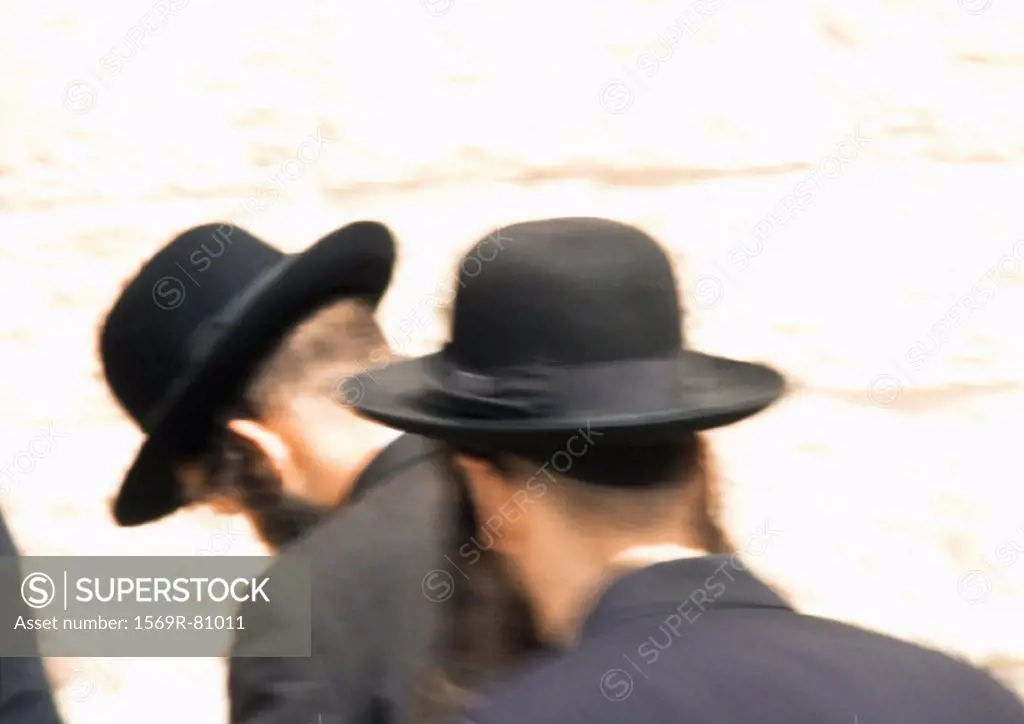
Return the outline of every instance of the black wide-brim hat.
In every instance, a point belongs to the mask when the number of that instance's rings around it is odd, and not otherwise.
[[[246,382],[291,327],[326,303],[345,298],[361,298],[375,308],[389,287],[395,260],[395,241],[389,229],[380,223],[363,220],[336,230],[301,253],[285,254],[240,228],[229,224],[206,224],[181,233],[157,253],[127,285],[104,321],[100,344],[105,376],[115,396],[148,436],[124,480],[114,504],[114,517],[120,526],[135,526],[156,520],[178,510],[185,502],[175,473],[185,454],[194,452],[217,414],[240,395]]]
[[[564,445],[571,436],[596,431],[602,445],[664,443],[685,431],[705,430],[738,422],[768,407],[784,393],[785,383],[779,372],[765,365],[706,354],[684,347],[679,293],[670,260],[656,241],[636,228],[603,219],[573,218],[529,222],[503,228],[474,245],[461,261],[453,311],[450,341],[440,353],[396,363],[353,378],[346,394],[361,414],[390,426],[464,446],[502,451],[537,450],[539,446]]]

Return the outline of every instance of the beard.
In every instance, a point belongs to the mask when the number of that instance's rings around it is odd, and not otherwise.
[[[263,450],[252,441],[231,431],[226,422],[214,435],[210,443],[198,445],[197,450],[207,449],[206,453],[197,453],[199,464],[195,475],[183,476],[186,483],[192,481],[190,499],[194,502],[225,502],[233,513],[240,510],[250,522],[261,541],[275,551],[301,538],[322,520],[332,509],[285,492],[283,482]],[[226,415],[225,419],[260,419],[248,407]],[[204,440],[210,434],[201,430],[197,434],[197,440]]]
[[[276,551],[302,537],[320,522],[331,510],[278,491],[276,492],[265,492],[246,501],[247,512],[260,538],[270,547]]]

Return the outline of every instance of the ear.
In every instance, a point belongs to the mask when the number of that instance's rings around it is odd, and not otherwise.
[[[262,452],[278,476],[283,481],[288,480],[290,475],[294,468],[294,463],[291,450],[280,435],[263,424],[254,420],[242,419],[232,419],[227,426],[231,432],[248,441]]]
[[[493,541],[493,547],[505,554],[514,553],[520,546],[523,531],[521,525],[517,524],[523,517],[518,508],[510,505],[518,488],[514,483],[509,481],[489,462],[471,456],[455,455],[455,461],[464,473],[470,497],[475,509],[480,533]]]

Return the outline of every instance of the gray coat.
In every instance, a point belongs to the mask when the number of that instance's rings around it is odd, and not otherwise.
[[[37,658],[0,658],[0,723],[5,724],[60,724],[60,718],[55,707],[41,659]],[[18,551],[2,515],[0,515],[0,556],[17,556]],[[31,614],[26,608],[25,615]]]
[[[370,724],[408,721],[413,692],[424,668],[439,619],[439,606],[424,595],[424,575],[440,567],[444,481],[450,470],[439,447],[424,438],[403,435],[376,457],[358,481],[352,500],[300,540],[283,550],[268,572],[272,577],[275,566],[287,566],[291,556],[308,556],[312,567],[312,656],[305,658],[244,658],[245,652],[262,646],[287,624],[288,611],[239,609],[247,627],[238,634],[230,662],[229,685],[231,724]]]

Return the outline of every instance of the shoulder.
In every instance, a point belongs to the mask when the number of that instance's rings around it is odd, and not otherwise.
[[[606,694],[603,699],[601,693],[607,688],[599,673],[595,673],[575,655],[543,652],[526,659],[515,671],[484,691],[481,705],[463,714],[457,724],[521,724],[526,721],[535,724],[573,724],[577,722],[597,723],[602,721],[599,702],[609,700]]]
[[[335,617],[347,610],[392,606],[391,602],[408,597],[411,585],[418,594],[421,579],[437,565],[447,524],[447,508],[444,504],[446,484],[445,467],[435,454],[417,457],[382,476],[352,503],[339,507],[300,539],[282,549],[269,569],[270,574],[292,565],[309,566],[312,576],[314,617],[319,615],[317,601],[326,599]]]
[[[295,627],[303,620],[317,632],[312,641],[313,651],[337,650],[341,646],[353,651],[374,646],[370,639],[391,635],[396,626],[417,625],[423,618],[423,581],[442,558],[442,536],[445,531],[443,466],[431,456],[419,456],[406,465],[399,465],[381,477],[355,501],[332,512],[304,536],[281,550],[266,571],[270,579],[293,566],[309,571],[309,607],[302,611],[290,606],[242,604],[247,627],[250,617],[255,621],[251,631],[240,632],[239,639],[252,647],[275,631]],[[295,579],[291,572],[281,578]]]
[[[441,468],[433,458],[424,458],[396,471],[386,479],[379,481],[357,499],[333,512],[303,538],[280,552],[283,565],[292,557],[306,557],[312,560],[315,566],[330,576],[380,574],[382,564],[400,561],[439,540],[444,526],[443,503],[445,483]]]
[[[764,653],[771,653],[774,660],[773,679],[776,691],[792,682],[807,683],[807,665],[819,672],[830,672],[815,689],[822,697],[840,679],[847,688],[856,686],[857,695],[896,707],[896,703],[923,702],[962,721],[1024,721],[1024,704],[985,671],[960,658],[922,644],[864,628],[858,625],[806,614],[779,616],[774,627],[762,626],[755,631],[756,620],[733,621],[732,629],[736,634],[733,644],[723,655],[715,654],[732,672],[764,660]],[[751,655],[751,651],[761,651],[760,657]]]

